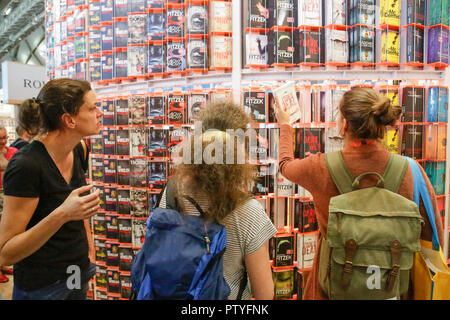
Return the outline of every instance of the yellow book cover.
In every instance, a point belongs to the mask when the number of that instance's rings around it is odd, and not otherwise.
[[[392,105],[399,105],[399,95],[398,90],[386,89],[388,90],[384,89],[386,90],[382,90],[379,92],[386,96],[391,100]]]
[[[447,127],[445,126],[438,126],[438,130],[437,134],[438,136],[437,149],[437,159],[442,160],[446,159],[446,143]]]
[[[399,129],[397,128],[387,128],[386,131],[384,139],[384,144],[390,153],[399,154],[399,132],[398,134]]]
[[[399,63],[400,53],[400,37],[398,32],[394,31],[382,31],[382,37],[381,41],[382,43],[381,62],[394,63]]]
[[[401,1],[399,0],[381,0],[380,3],[380,23],[381,25],[386,24],[393,26],[400,26]]]

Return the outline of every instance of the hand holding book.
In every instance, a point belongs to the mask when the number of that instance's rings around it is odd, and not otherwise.
[[[301,112],[296,93],[294,83],[289,83],[273,90],[275,100],[275,104],[277,121],[281,124],[290,124],[299,121],[300,119]]]

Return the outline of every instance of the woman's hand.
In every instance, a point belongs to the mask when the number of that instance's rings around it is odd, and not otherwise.
[[[291,125],[290,124],[290,117],[289,113],[281,109],[276,102],[277,101],[274,101],[274,105],[276,118],[278,122],[280,125],[285,124]]]
[[[70,194],[66,199],[62,205],[56,210],[61,216],[64,222],[74,221],[87,219],[96,214],[100,207],[99,205],[100,201],[99,197],[100,189],[90,194],[85,196],[81,196],[82,193],[89,192],[93,187],[93,185],[87,185],[74,190]]]

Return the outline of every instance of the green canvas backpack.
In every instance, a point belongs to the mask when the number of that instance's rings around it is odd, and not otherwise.
[[[325,154],[326,163],[331,176],[341,194],[330,199],[328,225],[326,237],[322,242],[320,253],[319,274],[319,284],[329,299],[371,300],[388,299],[397,299],[409,289],[409,272],[412,267],[415,252],[420,251],[420,237],[423,220],[415,203],[397,193],[409,164],[407,159],[401,156],[392,154],[383,176],[374,172],[363,173],[354,180],[343,159],[341,151]],[[378,175],[378,186],[360,189],[358,184],[366,175]]]

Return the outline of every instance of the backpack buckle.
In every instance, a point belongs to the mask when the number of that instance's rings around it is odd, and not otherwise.
[[[392,265],[392,269],[388,277],[386,290],[391,292],[394,287],[395,283],[395,282],[400,272],[400,263],[401,251],[402,247],[400,242],[397,240],[395,240],[391,242],[390,246]]]
[[[348,288],[348,287],[350,283],[353,265],[353,259],[357,249],[357,245],[355,240],[354,239],[350,239],[346,241],[345,246],[345,263],[342,274],[342,279],[341,284],[344,289]]]

